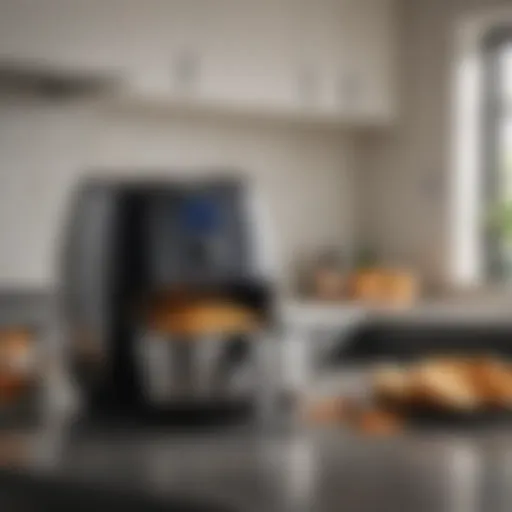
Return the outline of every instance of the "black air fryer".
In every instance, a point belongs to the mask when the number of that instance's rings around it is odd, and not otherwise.
[[[269,393],[262,391],[267,380],[265,362],[276,358],[267,352],[274,349],[268,335],[273,323],[272,290],[267,239],[254,195],[244,182],[234,180],[148,181],[112,181],[99,180],[82,183],[74,197],[72,215],[67,232],[64,267],[64,306],[69,331],[71,371],[81,391],[86,413],[102,416],[127,415],[134,418],[158,418],[175,419],[184,412],[211,413],[234,408],[253,409]],[[255,311],[261,325],[258,334],[187,342],[173,339],[154,340],[149,331],[144,314],[145,307],[153,298],[174,290],[198,294],[212,294]]]

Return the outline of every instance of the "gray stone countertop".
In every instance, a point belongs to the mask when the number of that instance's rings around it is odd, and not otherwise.
[[[296,427],[269,433],[233,429],[218,433],[173,433],[158,431],[131,432],[93,431],[70,436],[68,430],[46,429],[27,437],[25,455],[17,467],[32,475],[50,476],[57,481],[74,481],[111,489],[136,489],[145,494],[158,497],[187,496],[224,506],[229,510],[245,512],[282,512],[294,511],[337,512],[412,511],[439,512],[506,511],[512,508],[512,494],[509,483],[512,472],[512,437],[508,431],[457,434],[417,432],[386,439],[367,439],[342,430],[311,430]]]

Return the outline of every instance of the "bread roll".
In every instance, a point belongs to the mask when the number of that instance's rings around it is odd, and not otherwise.
[[[198,302],[190,304],[185,304],[168,309],[162,308],[153,315],[151,323],[153,329],[159,332],[192,337],[213,334],[233,334],[250,332],[256,329],[258,323],[255,313],[248,308],[234,304],[218,302]]]
[[[482,400],[474,385],[466,364],[462,362],[436,361],[430,361],[419,365],[411,372],[411,396],[414,401],[442,408],[467,411],[474,410],[482,405]]]
[[[508,407],[512,407],[512,373],[510,368],[498,359],[487,358],[476,361],[471,370],[471,376],[475,390],[479,393],[483,402],[489,406]]]
[[[376,397],[385,401],[398,402],[405,402],[409,396],[410,386],[410,380],[407,371],[404,370],[397,366],[387,366],[377,369],[373,378],[373,387]]]

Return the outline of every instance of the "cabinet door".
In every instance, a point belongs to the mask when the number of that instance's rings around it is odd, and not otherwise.
[[[290,105],[293,101],[293,79],[290,68],[293,51],[293,44],[291,34],[293,29],[291,4],[290,0],[264,0],[256,2],[233,0],[219,0],[213,3],[208,14],[208,24],[204,26],[206,31],[203,35],[204,53],[202,88],[204,94],[227,101],[267,106],[276,106]]]
[[[296,23],[295,42],[296,61],[302,68],[304,81],[303,86],[303,101],[314,108],[331,113],[337,113],[342,117],[357,118],[386,116],[392,109],[393,43],[393,0],[319,0],[312,2],[305,0],[297,0],[295,14]]]
[[[65,70],[92,71],[103,71],[122,66],[131,54],[130,37],[135,28],[130,21],[130,9],[124,9],[118,0],[81,2],[70,2],[66,0],[50,0],[43,2],[35,2],[28,0],[5,0],[2,4],[0,20],[0,57],[20,63],[37,64]]]
[[[344,7],[345,31],[341,36],[340,69],[337,81],[339,107],[349,115],[365,118],[385,119],[393,116],[395,108],[393,79],[394,75],[394,14],[393,10],[394,0],[347,0]]]
[[[342,62],[341,55],[343,50],[342,39],[344,34],[342,19],[342,10],[343,0],[320,0],[313,2],[306,0],[297,0],[295,19],[295,55],[294,70],[296,81],[297,93],[303,107],[318,110],[332,111],[336,109],[338,101],[336,90],[336,81]]]
[[[137,7],[137,29],[131,35],[131,60],[128,67],[127,84],[138,93],[150,96],[178,96],[194,97],[201,92],[205,73],[204,67],[208,51],[207,34],[209,30],[210,17],[218,1],[209,2],[202,0],[171,0],[164,2],[141,2]]]

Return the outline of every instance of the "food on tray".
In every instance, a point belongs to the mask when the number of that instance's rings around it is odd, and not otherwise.
[[[354,413],[354,405],[347,399],[340,397],[328,397],[317,401],[305,408],[304,415],[307,422],[317,425],[327,425],[338,424],[348,419]]]
[[[474,385],[470,370],[464,366],[447,362],[426,362],[413,369],[409,375],[410,396],[413,403],[418,403],[445,409],[462,410],[473,410],[479,407],[482,403],[481,395]]]
[[[401,431],[403,427],[403,421],[396,415],[386,411],[377,409],[371,409],[362,412],[359,416],[356,426],[362,433],[374,435],[387,435],[394,434]]]
[[[172,308],[164,304],[153,312],[151,324],[156,331],[168,334],[174,334],[186,336],[197,336],[220,333],[225,334],[251,332],[257,328],[258,320],[254,312],[248,308],[228,302],[208,300],[202,301],[185,302],[181,304],[172,304]]]
[[[380,401],[404,405],[426,405],[430,407],[451,408],[455,410],[472,410],[491,406],[512,407],[512,368],[500,360],[488,357],[471,359],[470,358],[433,358],[403,367],[393,366],[381,367],[374,372],[373,387],[375,397]]]
[[[10,402],[20,396],[29,385],[34,376],[35,371],[34,364],[34,351],[31,334],[27,330],[14,328],[5,328],[0,333],[0,405]]]
[[[353,299],[365,302],[370,302],[375,304],[405,306],[411,305],[415,301],[419,294],[420,285],[417,276],[406,270],[373,267],[359,270],[349,278],[349,288]]]
[[[474,387],[479,391],[482,402],[489,406],[508,407],[512,407],[512,369],[498,359],[487,358],[474,363],[471,369],[471,373]]]
[[[371,371],[370,396],[370,404],[368,407],[368,395],[358,401],[332,397],[318,402],[308,409],[308,419],[317,424],[347,424],[364,433],[373,434],[390,434],[399,431],[404,425],[409,414],[416,412],[437,411],[442,413],[483,414],[491,410],[507,409],[512,410],[512,364],[498,358],[483,356],[481,357],[432,357],[418,362],[402,365],[394,364],[383,365]]]
[[[26,362],[29,358],[31,350],[31,336],[28,331],[21,329],[5,329],[0,332],[0,371],[17,372],[24,368]]]
[[[378,369],[375,373],[373,379],[373,387],[375,395],[382,400],[397,403],[405,401],[408,397],[410,389],[410,380],[406,371],[397,366],[390,366],[390,365]]]

